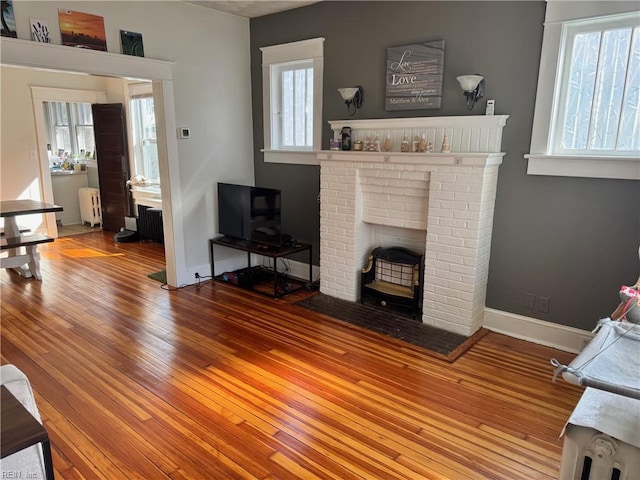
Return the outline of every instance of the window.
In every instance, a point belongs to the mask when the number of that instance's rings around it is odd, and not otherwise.
[[[133,167],[134,175],[144,176],[150,183],[159,183],[159,170],[154,102],[152,94],[152,87],[150,83],[129,85],[129,101],[131,140],[133,155]]]
[[[313,146],[313,62],[305,61],[289,64],[271,65],[272,104],[280,107],[271,112],[272,117],[271,146],[275,149],[288,149],[311,150]]]
[[[527,174],[598,178],[627,179],[640,180],[640,13],[629,2],[548,2],[546,12],[530,153],[524,156],[528,159]]]
[[[320,150],[322,113],[323,37],[314,39],[262,48],[263,70],[264,147],[265,161],[272,162],[312,164],[317,162],[313,152]]]
[[[91,103],[76,103],[52,101],[43,103],[49,139],[49,150],[55,155],[60,157],[65,156],[73,158],[90,158],[95,149]]]
[[[557,100],[557,118],[551,153],[562,154],[632,155],[640,149],[640,29],[638,15],[599,18],[594,20],[567,22],[563,28],[563,61]]]

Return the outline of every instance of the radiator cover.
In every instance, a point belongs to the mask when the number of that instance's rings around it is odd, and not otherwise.
[[[142,205],[138,205],[138,233],[140,237],[140,240],[148,240],[160,243],[164,243],[163,222],[161,209]]]

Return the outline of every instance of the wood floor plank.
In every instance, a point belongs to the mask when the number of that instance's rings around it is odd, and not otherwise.
[[[561,381],[552,383],[551,357],[568,364],[569,354],[490,332],[452,364],[435,358],[417,347],[296,306],[292,303],[310,293],[301,292],[275,300],[215,281],[168,291],[146,275],[164,269],[164,247],[151,243],[116,244],[109,233],[96,232],[59,239],[41,248],[43,282],[24,279],[9,271],[1,270],[1,363],[14,363],[29,376],[46,429],[50,432],[56,477],[60,480],[107,479],[210,479],[451,480],[550,480],[557,477],[562,443],[558,436],[582,391]]]

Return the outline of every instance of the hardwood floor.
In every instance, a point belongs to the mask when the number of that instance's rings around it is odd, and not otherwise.
[[[100,226],[98,225],[92,227],[87,222],[82,224],[62,225],[58,225],[58,237],[64,237],[88,233],[93,232],[101,232],[102,230]]]
[[[56,479],[216,479],[239,478],[276,479],[556,479],[562,444],[559,434],[582,391],[561,381],[552,384],[549,358],[570,362],[570,355],[491,332],[453,364],[429,357],[421,349],[291,305],[292,299],[271,300],[216,282],[167,291],[145,276],[164,267],[162,246],[154,244],[114,244],[111,235],[98,232],[60,239],[41,248],[43,282],[25,280],[8,271],[0,272],[2,303],[2,363],[14,363],[30,377],[46,428],[52,440]]]

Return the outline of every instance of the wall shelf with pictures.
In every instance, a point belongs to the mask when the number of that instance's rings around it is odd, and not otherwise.
[[[17,65],[38,68],[49,68],[62,71],[78,71],[78,65],[82,65],[82,72],[97,75],[113,76],[116,72],[122,72],[122,77],[130,77],[133,72],[141,72],[140,78],[159,80],[173,80],[173,67],[175,62],[102,51],[72,47],[48,43],[2,37],[2,56],[1,63],[5,65]]]
[[[355,120],[341,120],[329,121],[333,134],[333,140],[340,140],[342,127],[351,127],[352,144],[367,139],[374,140],[377,136],[383,146],[388,136],[391,140],[391,147],[390,152],[400,152],[400,146],[405,135],[411,144],[416,135],[420,140],[424,134],[426,140],[432,144],[432,153],[440,153],[445,135],[448,139],[450,152],[465,153],[471,152],[480,153],[495,153],[501,151],[502,130],[510,115],[496,115],[492,116],[479,115],[475,116],[423,117]]]

